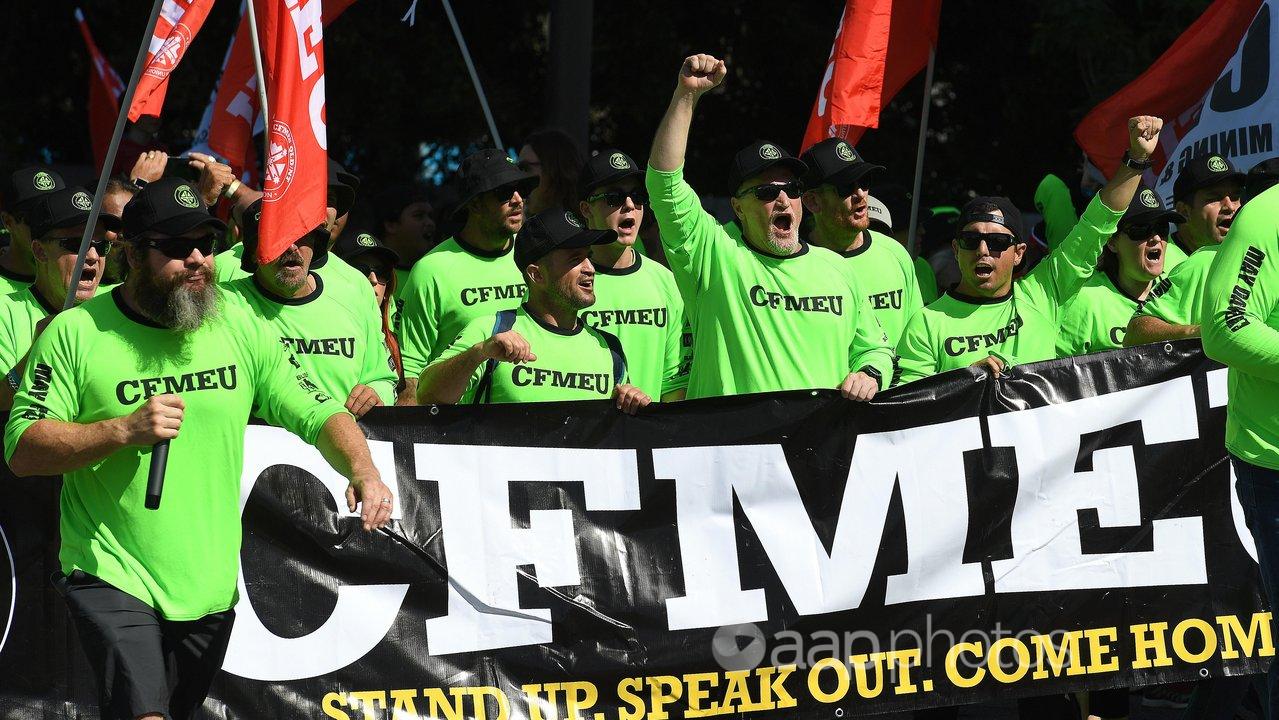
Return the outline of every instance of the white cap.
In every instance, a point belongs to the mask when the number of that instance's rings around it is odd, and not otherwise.
[[[891,215],[888,209],[884,203],[873,196],[868,196],[867,201],[867,209],[868,215],[872,221],[878,221],[886,225],[891,233],[893,227]]]

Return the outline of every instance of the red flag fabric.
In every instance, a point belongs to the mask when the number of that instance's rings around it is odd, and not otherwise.
[[[74,14],[94,68],[89,79],[88,110],[91,141],[96,168],[102,167],[119,112],[119,99],[125,91],[125,85],[107,59],[98,49],[80,7],[76,8]]]
[[[904,85],[927,65],[930,50],[936,43],[941,0],[847,0],[818,94],[802,144],[801,151],[828,137],[839,136],[854,145],[868,128],[878,127],[880,110],[899,92]]]
[[[202,26],[214,0],[164,0],[149,47],[146,63],[129,110],[129,120],[135,122],[144,115],[160,117],[167,89],[169,75],[177,66]]]
[[[293,242],[321,224],[326,219],[328,165],[326,131],[322,9],[320,0],[253,0],[256,4],[268,97],[268,155],[264,160],[264,194],[257,252],[259,262],[263,264],[273,261]]]
[[[252,56],[252,45],[246,12],[242,17],[232,41],[218,86],[208,129],[207,145],[214,153],[224,158],[237,172],[250,166],[246,159],[254,128],[258,124],[259,108],[256,76]],[[343,13],[356,0],[324,0],[323,5],[323,25],[327,25]]]
[[[1074,137],[1091,161],[1108,177],[1115,172],[1125,150],[1126,125],[1128,118],[1138,115],[1157,115],[1166,120],[1154,161],[1156,169],[1162,166],[1168,149],[1176,146],[1187,130],[1197,124],[1204,97],[1238,49],[1241,41],[1262,4],[1262,0],[1216,0],[1143,74],[1089,112],[1076,128]]]

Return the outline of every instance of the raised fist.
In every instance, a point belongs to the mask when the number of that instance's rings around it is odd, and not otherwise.
[[[709,54],[697,54],[686,58],[680,70],[678,81],[678,89],[693,95],[698,96],[722,83],[726,75],[726,67],[724,62]]]
[[[1163,119],[1152,116],[1138,116],[1128,119],[1129,144],[1129,154],[1133,159],[1141,161],[1150,158],[1158,145],[1158,137],[1163,125]]]

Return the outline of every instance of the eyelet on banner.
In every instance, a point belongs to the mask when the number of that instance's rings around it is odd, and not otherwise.
[[[438,405],[432,405],[429,410],[429,414],[433,416],[438,415],[440,411]]]
[[[1173,349],[1173,347],[1171,343],[1166,343],[1163,348],[1166,354],[1167,353],[1172,353]]]

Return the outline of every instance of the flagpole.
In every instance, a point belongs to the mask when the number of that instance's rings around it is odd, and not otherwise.
[[[462,54],[466,66],[476,91],[496,148],[505,149],[500,137],[485,94],[465,41],[455,17],[450,0],[442,0],[443,6]]]
[[[62,309],[69,309],[75,302],[75,292],[73,291],[83,270],[84,262],[91,243],[104,199],[106,187],[117,155],[123,132],[136,89],[144,67],[150,44],[164,0],[155,0],[153,6],[142,42],[137,55],[130,79],[123,97],[111,140],[102,166],[90,212],[81,242]]]
[[[259,161],[262,171],[262,178],[265,179],[265,170],[269,157],[269,146],[270,130],[267,93],[256,17],[254,0],[245,0],[248,23],[250,34],[260,107],[260,112],[263,122],[264,133],[262,154]],[[250,140],[253,133],[254,123],[251,117],[249,123]]]
[[[915,256],[918,244],[917,239],[918,220],[925,148],[931,103],[931,92],[933,84],[936,45],[930,46],[929,58],[926,70],[923,104],[921,114],[921,122],[918,139],[908,236],[906,247],[911,256]]]

